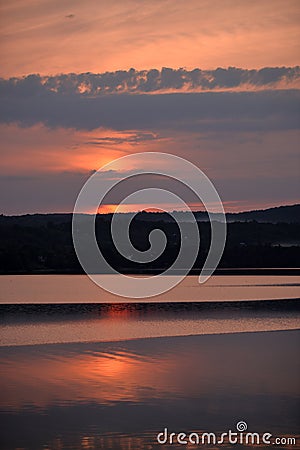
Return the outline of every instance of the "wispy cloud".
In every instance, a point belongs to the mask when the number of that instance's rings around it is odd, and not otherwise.
[[[231,0],[147,0],[112,0],[108,2],[93,0],[63,0],[12,0],[8,2],[0,2],[0,10],[1,72],[2,76],[16,76],[31,73],[53,74],[71,72],[102,72],[106,70],[128,69],[133,67],[150,69],[152,67],[201,67],[207,69],[219,66],[235,66],[251,68],[282,65],[293,66],[299,64],[299,0],[253,0],[249,1]]]
[[[84,142],[85,145],[100,146],[104,146],[106,147],[112,145],[118,145],[126,143],[134,145],[141,142],[145,142],[159,139],[158,135],[154,133],[140,132],[139,133],[131,132],[132,133],[127,133],[121,137],[117,136],[113,136],[93,137],[88,141]]]

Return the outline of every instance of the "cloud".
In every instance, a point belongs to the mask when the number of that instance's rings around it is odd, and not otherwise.
[[[114,136],[94,137],[90,140],[83,143],[87,145],[98,146],[104,146],[106,147],[110,145],[118,145],[122,144],[127,143],[135,145],[141,142],[156,140],[160,139],[156,134],[152,133],[142,132],[137,133],[128,133],[122,137]]]
[[[118,130],[150,130],[154,132],[161,130],[185,130],[201,132],[216,131],[256,131],[299,128],[299,96],[300,90],[271,90],[247,92],[217,92],[165,94],[113,94],[102,96],[90,96],[69,92],[55,92],[45,89],[36,76],[24,78],[22,83],[16,82],[9,85],[7,89],[3,89],[2,85],[1,99],[0,122],[5,123],[17,123],[22,126],[31,126],[37,123],[41,123],[51,128],[58,127],[71,128],[81,130],[92,130],[100,127]]]
[[[214,70],[202,70],[198,68],[189,71],[183,68],[175,69],[165,67],[160,70],[155,69],[138,71],[133,68],[127,71],[123,70],[96,74],[92,73],[86,73],[76,74],[72,73],[53,76],[42,76],[33,74],[20,78],[0,79],[0,94],[13,93],[19,95],[55,93],[65,95],[92,96],[98,96],[117,93],[150,93],[173,92],[192,92],[238,90],[279,89],[300,87],[300,66],[295,67],[266,67],[258,70],[254,69],[250,70],[233,67],[225,68],[218,68]]]
[[[81,186],[88,175],[88,171],[100,167],[114,158],[138,151],[156,151],[169,152],[189,159],[201,168],[215,183],[225,202],[237,202],[241,205],[253,205],[259,201],[265,204],[293,202],[299,190],[299,177],[297,171],[299,164],[298,150],[299,142],[299,89],[274,89],[274,83],[282,84],[285,79],[297,79],[298,68],[268,68],[252,71],[231,68],[212,71],[215,76],[203,78],[203,71],[186,72],[200,91],[182,85],[184,69],[165,71],[163,85],[157,78],[162,77],[163,71],[147,71],[149,92],[139,80],[139,90],[118,91],[118,83],[128,84],[129,71],[107,74],[102,80],[105,86],[110,85],[111,91],[92,94],[83,88],[83,82],[89,80],[93,92],[103,74],[68,74],[55,77],[41,77],[36,75],[0,81],[0,119],[2,138],[2,175],[11,174],[10,179],[0,178],[3,212],[47,211],[70,211]],[[138,80],[132,71],[132,86]],[[252,88],[247,90],[241,86],[249,85],[251,77]],[[204,89],[204,82],[210,84],[210,89]],[[30,175],[29,179],[12,177]],[[78,171],[78,176],[69,173]]]

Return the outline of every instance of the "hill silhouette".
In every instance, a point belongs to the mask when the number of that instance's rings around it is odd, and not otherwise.
[[[294,205],[259,211],[253,211],[227,215],[228,227],[226,247],[219,266],[220,269],[263,268],[297,268],[300,260],[300,221],[299,217],[300,205]],[[76,256],[73,246],[71,227],[72,223],[72,214],[35,214],[19,216],[0,216],[0,273],[83,273]],[[141,251],[149,248],[149,234],[154,229],[160,228],[167,236],[167,247],[158,259],[150,263],[140,264],[130,261],[130,253],[125,257],[118,253],[112,240],[110,229],[112,214],[98,215],[96,221],[96,234],[99,247],[109,263],[119,272],[146,273],[152,272],[159,273],[171,266],[178,254],[181,242],[179,227],[171,216],[165,213],[141,212],[134,217],[130,227],[130,238],[133,245]],[[198,272],[204,264],[210,244],[210,225],[204,212],[196,212],[201,239],[201,246],[193,269]],[[187,234],[185,238],[185,245],[193,247],[194,243]],[[180,220],[184,221],[185,213],[179,213]]]
[[[255,210],[233,213],[226,213],[226,218],[227,222],[248,222],[255,221],[261,223],[300,223],[300,204],[296,204],[269,208],[267,209]],[[38,213],[34,214],[29,214],[13,216],[0,215],[0,225],[19,225],[37,227],[45,224],[50,221],[54,224],[65,223],[70,223],[72,219],[72,213],[47,213],[43,214]],[[143,211],[138,214],[138,219],[145,221],[165,221],[169,222],[171,220],[169,214],[160,212],[149,212]],[[195,211],[194,215],[197,221],[207,221],[210,220],[206,211]],[[187,221],[186,213],[182,211],[177,211],[176,213],[180,220]],[[104,220],[108,220],[111,218],[112,214],[99,214]],[[213,212],[211,217],[214,217]]]

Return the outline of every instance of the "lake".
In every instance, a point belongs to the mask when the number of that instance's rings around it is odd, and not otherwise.
[[[180,302],[257,300],[295,298],[299,298],[300,277],[280,275],[272,276],[249,275],[225,276],[212,276],[204,285],[198,285],[198,276],[188,276],[177,286],[169,292],[150,298],[139,299],[138,301],[146,303],[153,302]],[[85,275],[0,275],[0,304],[15,303],[113,303],[128,302],[127,298],[117,296],[100,289]]]
[[[64,275],[1,276],[0,373],[2,390],[0,411],[1,425],[0,448],[5,450],[118,449],[124,450],[185,448],[177,443],[160,444],[156,436],[166,430],[170,433],[215,433],[217,437],[231,429],[235,432],[237,422],[246,422],[249,432],[270,433],[271,444],[260,444],[259,448],[268,448],[277,438],[282,440],[278,448],[300,448],[299,410],[300,374],[299,345],[300,341],[299,276],[214,276],[203,286],[197,285],[197,277],[187,277],[180,286],[160,296],[135,302],[105,293],[84,276]],[[203,443],[202,448],[233,448],[226,440],[222,445]],[[245,444],[236,444],[235,448],[246,448]],[[296,444],[287,442],[289,438],[296,439]],[[190,443],[187,448],[198,448]]]

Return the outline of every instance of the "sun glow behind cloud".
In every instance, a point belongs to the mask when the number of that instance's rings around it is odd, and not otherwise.
[[[7,174],[26,174],[50,172],[73,171],[89,172],[97,170],[112,160],[133,152],[143,151],[147,148],[153,148],[160,139],[153,133],[134,131],[121,132],[114,130],[101,128],[91,131],[82,131],[63,128],[50,129],[41,124],[25,128],[12,124],[10,125],[0,125],[0,130],[2,138],[2,155],[1,172]],[[131,168],[123,167],[125,171]],[[19,152],[22,144],[23,151]]]

